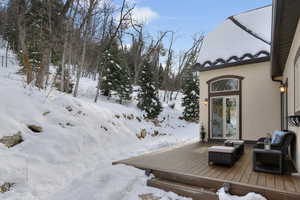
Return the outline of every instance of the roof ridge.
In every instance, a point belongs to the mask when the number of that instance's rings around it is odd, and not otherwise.
[[[233,17],[235,16],[232,16],[228,18],[230,20],[236,25],[243,30],[257,39],[260,40],[265,43],[269,45],[270,45],[272,44],[268,41],[259,36],[258,34],[251,30],[247,27],[241,23],[235,18]]]
[[[236,16],[247,13],[258,10],[268,7],[272,6],[272,4],[270,4],[260,7],[248,10],[241,12],[237,14],[235,14],[229,17],[228,18]]]

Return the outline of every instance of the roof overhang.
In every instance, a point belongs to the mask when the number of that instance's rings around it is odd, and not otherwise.
[[[272,79],[275,80],[282,76],[289,54],[293,41],[298,22],[300,15],[300,0],[273,0],[273,10],[272,29],[272,33],[271,56],[271,71]]]
[[[237,62],[232,62],[224,63],[216,65],[212,65],[208,67],[205,67],[205,66],[198,63],[195,65],[194,66],[194,70],[197,71],[201,71],[199,72],[214,70],[226,68],[231,67],[237,67],[245,65],[257,63],[270,61],[270,56],[263,56],[265,57],[260,57],[243,60],[235,61]]]

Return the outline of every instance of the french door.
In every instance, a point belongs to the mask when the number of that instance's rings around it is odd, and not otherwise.
[[[210,122],[210,137],[213,139],[239,139],[239,123],[240,119],[239,118],[240,116],[239,111],[239,95],[236,95],[232,96],[221,96],[211,97],[210,100],[210,117],[211,115]]]

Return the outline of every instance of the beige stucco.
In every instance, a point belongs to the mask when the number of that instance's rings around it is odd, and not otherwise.
[[[287,60],[283,78],[284,82],[287,78],[288,80],[288,115],[294,115],[295,110],[294,93],[295,88],[294,75],[294,62],[295,56],[297,51],[300,46],[300,22],[299,20],[297,29],[294,38],[292,46],[290,50],[289,56]],[[295,131],[297,136],[296,155],[298,169],[300,169],[300,128],[290,127],[289,128],[289,129]]]
[[[256,140],[261,137],[263,137],[272,132],[281,128],[281,122],[280,117],[281,113],[280,98],[279,83],[272,81],[270,73],[270,62],[261,62],[263,63],[258,63],[238,66],[202,72],[200,72],[200,123],[204,125],[206,131],[208,128],[208,106],[203,103],[208,96],[208,86],[207,81],[218,76],[231,75],[235,75],[245,77],[242,81],[242,140]]]

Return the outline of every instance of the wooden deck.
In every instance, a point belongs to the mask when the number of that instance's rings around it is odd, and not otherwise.
[[[237,163],[231,168],[213,165],[211,166],[208,165],[208,154],[207,149],[210,145],[195,143],[175,149],[167,151],[148,154],[133,158],[116,162],[112,164],[124,164],[151,171],[155,178],[148,181],[148,185],[158,187],[165,190],[172,191],[185,195],[185,193],[180,190],[180,187],[185,188],[183,187],[203,188],[207,191],[215,192],[225,183],[229,183],[231,186],[231,193],[238,195],[244,195],[250,192],[256,192],[262,194],[270,200],[300,200],[300,177],[296,176],[281,175],[277,175],[262,173],[257,173],[252,170],[252,155],[250,146],[246,146],[245,153]],[[197,200],[202,198],[193,198]]]

